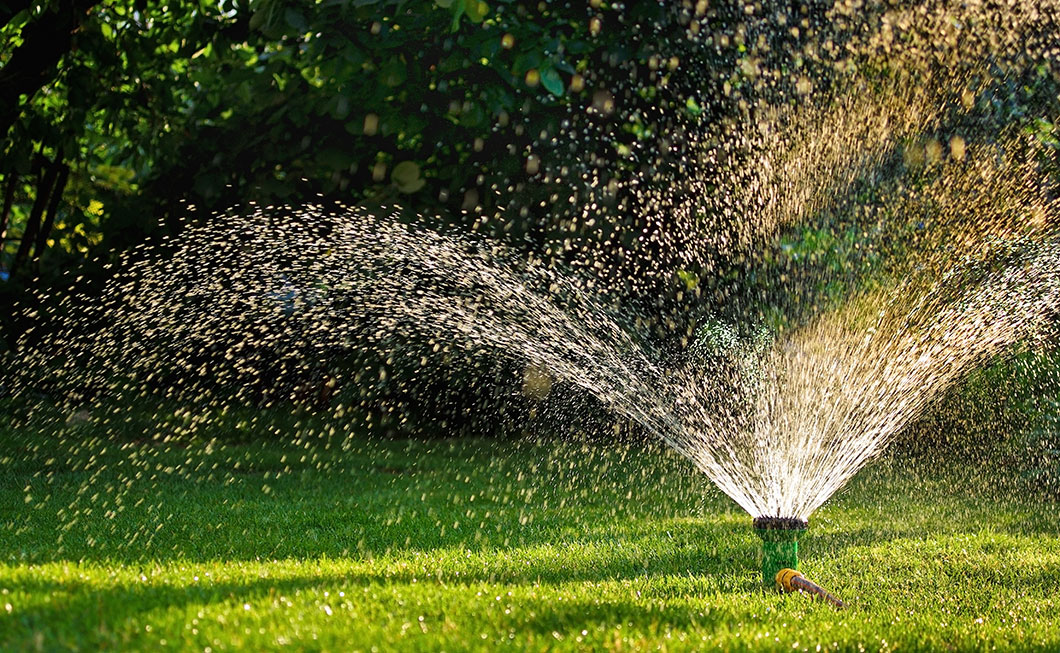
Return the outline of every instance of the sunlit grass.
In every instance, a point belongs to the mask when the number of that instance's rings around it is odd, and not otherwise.
[[[805,573],[849,602],[843,613],[798,597],[762,592],[757,567],[758,545],[747,518],[674,455],[641,446],[482,440],[384,441],[340,438],[312,419],[288,424],[281,443],[241,437],[151,439],[104,425],[38,418],[33,425],[2,430],[0,519],[0,650],[267,650],[313,650],[606,649],[922,649],[1060,649],[1060,542],[1056,503],[1026,490],[997,489],[1003,471],[951,462],[945,469],[887,460],[869,468],[813,518],[802,546]]]

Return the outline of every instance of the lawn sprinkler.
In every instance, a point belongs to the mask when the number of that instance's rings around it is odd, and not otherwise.
[[[774,586],[778,573],[783,569],[798,570],[798,536],[806,530],[809,522],[796,518],[768,517],[758,517],[753,520],[753,526],[757,535],[762,539],[762,583],[768,587]]]
[[[764,585],[768,587],[776,587],[787,592],[801,592],[823,600],[838,608],[846,607],[844,603],[826,590],[809,580],[798,571],[798,537],[808,528],[808,521],[796,518],[768,517],[758,517],[753,520],[753,526],[757,535],[762,539],[762,577]]]

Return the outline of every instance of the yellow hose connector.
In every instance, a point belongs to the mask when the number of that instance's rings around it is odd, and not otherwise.
[[[806,578],[802,573],[786,567],[778,572],[775,579],[776,585],[786,592],[801,592],[809,594],[815,599],[819,598],[827,602],[837,609],[845,608],[844,602],[823,588]]]

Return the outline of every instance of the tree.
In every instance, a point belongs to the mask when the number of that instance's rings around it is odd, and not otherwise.
[[[0,172],[5,201],[0,269],[18,276],[1,291],[14,301],[40,271],[46,279],[101,255],[105,261],[150,236],[162,221],[177,225],[188,201],[200,207],[199,216],[246,201],[295,203],[320,197],[352,203],[398,201],[453,222],[561,255],[571,230],[565,202],[573,180],[560,178],[560,169],[573,175],[590,161],[620,157],[629,145],[659,137],[668,127],[653,127],[648,108],[663,96],[628,93],[631,73],[661,89],[672,81],[648,62],[659,59],[659,42],[633,25],[665,25],[669,10],[652,2],[622,11],[599,3],[547,5],[517,2],[419,1],[336,2],[149,0],[55,0],[28,4],[0,29],[11,49],[0,51],[0,65],[27,90],[35,79],[35,93],[7,94],[8,139],[0,152]],[[614,134],[582,152],[555,141],[560,122],[614,93],[630,108],[600,114],[591,129]],[[48,41],[48,57],[36,57],[33,71],[22,54]],[[64,37],[46,41],[45,28]]]

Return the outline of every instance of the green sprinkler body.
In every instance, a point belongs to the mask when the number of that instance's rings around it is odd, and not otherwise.
[[[771,588],[775,586],[777,575],[783,569],[798,570],[798,538],[807,528],[809,522],[796,518],[766,517],[758,517],[753,520],[753,526],[756,533],[762,540],[762,577],[764,585]]]

